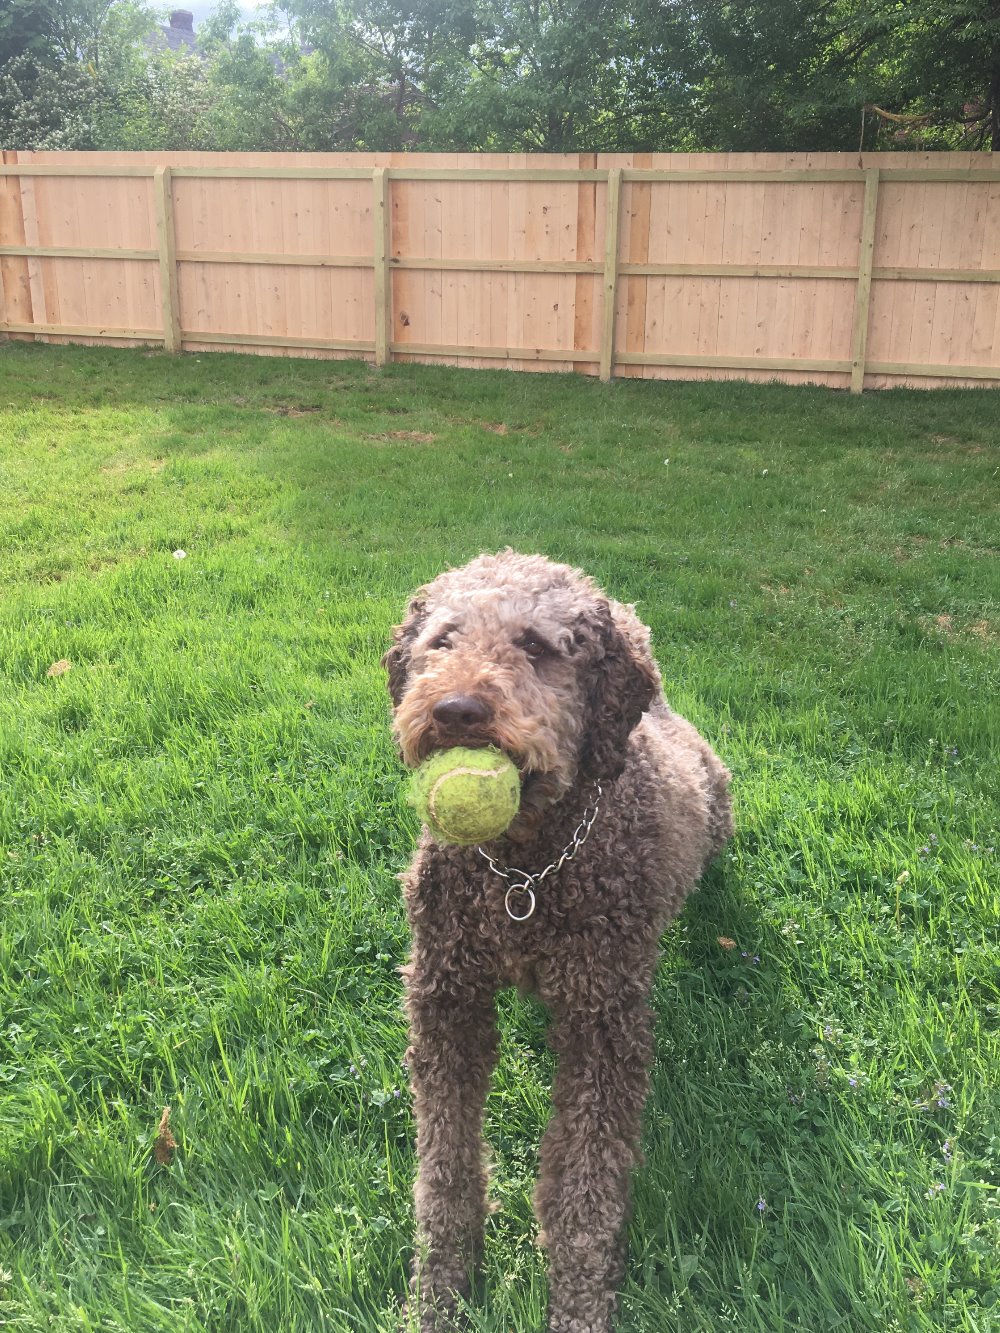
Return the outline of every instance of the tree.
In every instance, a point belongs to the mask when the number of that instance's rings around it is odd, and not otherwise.
[[[301,52],[291,33],[279,34],[268,18],[246,22],[234,0],[224,0],[198,33],[198,45],[203,61],[206,82],[212,106],[210,121],[213,145],[224,151],[262,151],[293,150],[301,146],[301,125],[290,104],[289,86],[296,74]]]
[[[472,132],[478,146],[510,150],[578,151],[631,147],[630,109],[628,103],[629,72],[635,59],[627,4],[622,0],[484,0],[477,14],[478,33],[469,53],[471,73],[450,116],[437,119]]]
[[[156,20],[152,8],[140,0],[6,0],[0,15],[0,66],[20,54],[28,54],[40,64],[57,67],[73,62],[99,69],[106,50],[139,41],[152,30]]]
[[[669,121],[672,139],[681,133],[674,121],[681,91],[676,80],[651,80],[645,32],[641,32],[629,0],[387,0],[289,0],[303,36],[314,45],[323,62],[312,71],[324,85],[329,104],[339,109],[330,133],[356,147],[573,151],[645,146],[654,124],[662,136]]]
[[[679,77],[689,94],[685,120],[694,140],[702,147],[735,151],[799,150],[849,146],[850,134],[856,138],[859,106],[852,82],[829,77],[831,22],[829,0],[688,0],[672,9],[668,40],[658,40],[664,22],[662,5],[653,0],[644,10],[644,25],[653,35],[654,66],[666,77]]]
[[[290,100],[288,70],[298,53],[287,34],[278,41],[260,24],[246,24],[233,0],[226,0],[200,33],[198,52],[172,52],[158,40],[153,12],[134,0],[32,0],[31,12],[44,39],[0,65],[0,145],[21,148],[51,148],[264,150],[301,147],[301,135],[284,108]]]
[[[7,0],[0,10],[0,68],[8,66],[10,62],[22,56],[44,58],[48,50],[51,32],[51,26],[47,6],[36,0]]]
[[[907,118],[901,121],[883,120],[896,146],[989,148],[1000,152],[1000,0],[911,0],[904,5],[883,2],[875,8],[852,7],[844,18],[841,41],[844,61],[852,66],[869,103]]]
[[[336,146],[382,149],[440,145],[428,138],[428,119],[443,106],[451,105],[466,74],[467,55],[476,27],[472,0],[340,0],[286,0],[303,40],[313,48],[317,57],[304,72],[312,105],[325,96],[329,109],[325,127]]]
[[[665,5],[658,0],[637,0],[653,66],[662,79],[680,78],[690,97],[684,121],[698,144],[709,149],[752,150],[856,149],[865,107],[881,109],[869,112],[867,147],[1000,148],[1000,0],[682,0]],[[659,41],[660,29],[669,29],[670,41]]]
[[[41,63],[27,51],[9,60],[0,70],[0,149],[13,148],[29,150],[80,150],[99,146],[93,129],[94,96],[94,80],[78,65],[71,63],[60,66]]]
[[[152,11],[138,0],[9,0],[10,6],[0,20],[0,53],[13,51],[0,64],[0,146],[25,149],[84,149],[108,146],[101,131],[126,70],[134,72],[141,60],[141,43],[156,23]]]
[[[4,0],[0,16],[0,143],[18,147],[266,149],[398,149],[543,151],[855,149],[864,126],[865,147],[1000,148],[1000,0],[280,0],[251,22],[228,0],[200,30],[197,53],[172,53],[156,42],[154,19],[144,0]]]

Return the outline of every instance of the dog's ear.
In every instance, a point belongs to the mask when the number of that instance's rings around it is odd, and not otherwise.
[[[405,689],[410,661],[410,650],[413,642],[421,631],[426,619],[426,600],[418,595],[410,602],[404,621],[393,629],[393,643],[382,659],[382,665],[388,673],[388,687],[394,706],[399,706]]]
[[[606,599],[600,598],[587,619],[586,637],[591,643],[590,679],[587,716],[581,754],[581,768],[587,776],[598,779],[614,779],[624,768],[628,737],[660,689],[659,673],[648,646],[648,633],[629,608],[617,606],[615,614]]]

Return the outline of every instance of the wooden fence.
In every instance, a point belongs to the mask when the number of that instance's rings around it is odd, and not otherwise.
[[[0,334],[37,339],[161,344],[170,351],[205,349],[424,361],[648,377],[806,380],[850,388],[1000,384],[1000,154],[866,154],[566,155],[6,153],[0,166]]]

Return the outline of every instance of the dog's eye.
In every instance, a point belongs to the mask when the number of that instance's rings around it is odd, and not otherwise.
[[[452,646],[451,641],[451,630],[438,634],[428,645],[428,649],[432,651],[437,650],[447,650]]]
[[[533,660],[537,660],[545,656],[549,650],[546,644],[534,637],[529,635],[522,640],[520,645],[527,656]]]

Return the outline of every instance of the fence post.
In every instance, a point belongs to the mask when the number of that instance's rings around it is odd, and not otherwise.
[[[375,365],[380,368],[388,362],[390,355],[389,349],[392,300],[391,276],[389,266],[391,214],[390,207],[390,178],[388,168],[374,167],[373,172],[374,277],[375,291]]]
[[[165,351],[173,353],[181,351],[181,325],[180,321],[178,275],[173,209],[171,166],[156,167],[154,174],[154,202],[158,239],[161,305]]]
[[[604,287],[602,332],[600,366],[600,379],[607,383],[612,377],[613,369],[618,267],[618,246],[622,169],[613,167],[608,173],[608,191],[604,267]]]
[[[851,392],[858,395],[863,391],[870,310],[870,298],[880,173],[878,167],[865,170],[865,186],[857,284],[855,300],[851,356]]]

